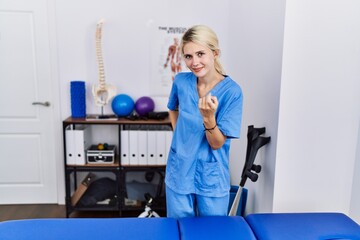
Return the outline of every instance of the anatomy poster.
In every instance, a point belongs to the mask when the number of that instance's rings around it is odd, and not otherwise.
[[[178,72],[187,71],[187,70],[181,57],[180,46],[181,37],[187,29],[184,27],[174,27],[158,26],[155,30],[152,35],[151,54],[151,80],[150,87],[152,95],[163,96],[167,96],[169,95],[174,77]]]

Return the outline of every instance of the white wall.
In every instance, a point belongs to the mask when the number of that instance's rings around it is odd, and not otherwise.
[[[159,26],[189,27],[196,24],[206,24],[215,30],[219,38],[222,51],[221,58],[225,68],[227,68],[228,52],[228,14],[229,10],[228,1],[204,0],[196,1],[186,0],[181,2],[170,0],[155,0],[151,1],[143,0],[134,1],[128,0],[121,1],[109,0],[97,1],[79,0],[75,1],[65,0],[51,0],[51,18],[55,18],[57,54],[58,67],[56,72],[58,72],[61,120],[65,119],[71,115],[70,96],[70,80],[86,80],[87,96],[87,113],[100,113],[100,109],[95,106],[91,92],[92,85],[98,83],[98,72],[95,48],[95,36],[96,24],[101,18],[105,19],[102,37],[102,46],[105,68],[106,82],[116,86],[119,94],[125,93],[131,96],[134,100],[145,95],[149,95],[151,66],[150,61],[150,43],[151,31]],[[58,186],[59,190],[59,203],[64,203],[63,164],[63,159],[59,158]],[[156,110],[166,110],[167,97],[156,97]],[[112,113],[110,104],[105,107],[105,113]],[[57,130],[59,138],[62,137],[60,123]],[[59,140],[60,149],[62,149],[62,142]],[[59,154],[63,154],[60,150]]]
[[[246,136],[248,126],[253,125],[256,127],[266,127],[266,132],[265,136],[271,136],[271,142],[267,145],[259,150],[255,163],[262,165],[262,171],[256,184],[247,179],[245,187],[249,189],[249,193],[247,205],[247,212],[270,212],[272,208],[274,179],[275,173],[276,152],[280,89],[281,77],[282,49],[285,6],[285,0],[269,1],[264,0],[260,1],[232,1],[230,7],[230,22],[229,43],[231,51],[231,63],[230,72],[233,77],[238,80],[242,87],[244,95],[244,99],[243,120],[241,138],[239,141],[233,141],[231,155],[231,180],[233,184],[239,184],[242,170],[245,160],[247,140]]]
[[[126,93],[135,98],[149,94],[150,67],[149,34],[151,26],[163,25],[188,26],[201,23],[211,26],[218,34],[222,51],[222,60],[228,74],[242,86],[244,93],[244,112],[241,139],[233,142],[231,150],[231,180],[234,185],[239,183],[245,156],[247,126],[252,124],[257,127],[265,126],[272,139],[271,143],[259,151],[256,161],[264,167],[257,183],[246,182],[246,186],[249,190],[248,212],[294,211],[311,210],[340,210],[348,213],[352,200],[352,210],[357,209],[355,202],[359,197],[358,182],[352,187],[353,173],[359,179],[359,170],[353,171],[356,149],[358,149],[359,103],[359,17],[354,13],[359,7],[358,1],[322,0],[313,1],[293,0],[222,1],[208,0],[193,1],[187,0],[178,3],[173,0],[135,1],[115,1],[55,0],[58,65],[61,106],[61,118],[65,119],[70,115],[69,84],[72,79],[86,80],[88,89],[87,112],[100,112],[93,103],[90,91],[92,84],[97,83],[97,69],[94,45],[95,24],[101,18],[105,18],[103,33],[103,50],[107,82],[116,85],[119,93]],[[105,112],[112,112],[109,105]]]
[[[277,212],[296,211],[337,211],[349,214],[352,190],[354,195],[359,196],[359,189],[352,189],[356,151],[358,140],[360,113],[360,43],[360,16],[358,10],[360,6],[360,2],[353,0],[300,0],[296,1],[287,1],[286,9],[283,58],[278,135],[273,210]]]
[[[95,48],[95,36],[96,24],[101,18],[105,19],[102,36],[102,47],[105,66],[106,83],[115,85],[120,93],[125,93],[131,96],[134,100],[145,95],[149,95],[150,81],[150,43],[151,31],[159,26],[189,27],[195,24],[207,24],[217,32],[226,51],[228,31],[228,19],[226,14],[220,17],[213,17],[228,12],[228,6],[226,1],[219,3],[215,0],[207,1],[203,0],[195,2],[188,0],[182,2],[163,0],[149,1],[145,0],[133,1],[117,1],[111,0],[95,1],[79,0],[75,1],[65,0],[56,0],[57,37],[58,45],[60,81],[61,82],[62,110],[62,118],[70,116],[70,80],[86,80],[87,92],[87,113],[100,113],[100,109],[95,106],[91,93],[91,86],[98,83],[98,72]],[[110,104],[105,107],[105,113],[112,113]],[[222,58],[226,59],[226,54],[223,54]]]

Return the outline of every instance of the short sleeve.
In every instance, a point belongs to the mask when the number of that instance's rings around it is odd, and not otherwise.
[[[218,123],[219,128],[222,132],[223,134],[229,138],[240,138],[240,134],[242,118],[242,114],[243,96],[241,90],[240,91],[240,92],[234,96],[230,103],[226,109],[222,114],[221,119]]]

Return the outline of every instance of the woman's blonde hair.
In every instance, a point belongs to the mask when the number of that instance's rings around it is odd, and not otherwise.
[[[217,50],[220,55],[219,42],[216,33],[211,29],[208,27],[204,25],[195,25],[186,31],[183,36],[181,42],[180,46],[182,54],[184,53],[184,45],[190,42],[196,43],[207,47],[211,50],[216,52]],[[219,58],[215,58],[215,67],[216,71],[222,75],[225,75],[225,72],[219,60]]]

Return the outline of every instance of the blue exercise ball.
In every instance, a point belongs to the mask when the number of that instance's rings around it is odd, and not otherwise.
[[[118,94],[112,101],[112,109],[115,114],[120,117],[122,117],[130,115],[134,109],[135,105],[134,101],[129,95],[125,94]]]
[[[135,110],[139,115],[140,116],[144,116],[148,114],[148,113],[153,111],[155,107],[155,104],[152,98],[145,96],[143,96],[136,101],[135,106]]]

